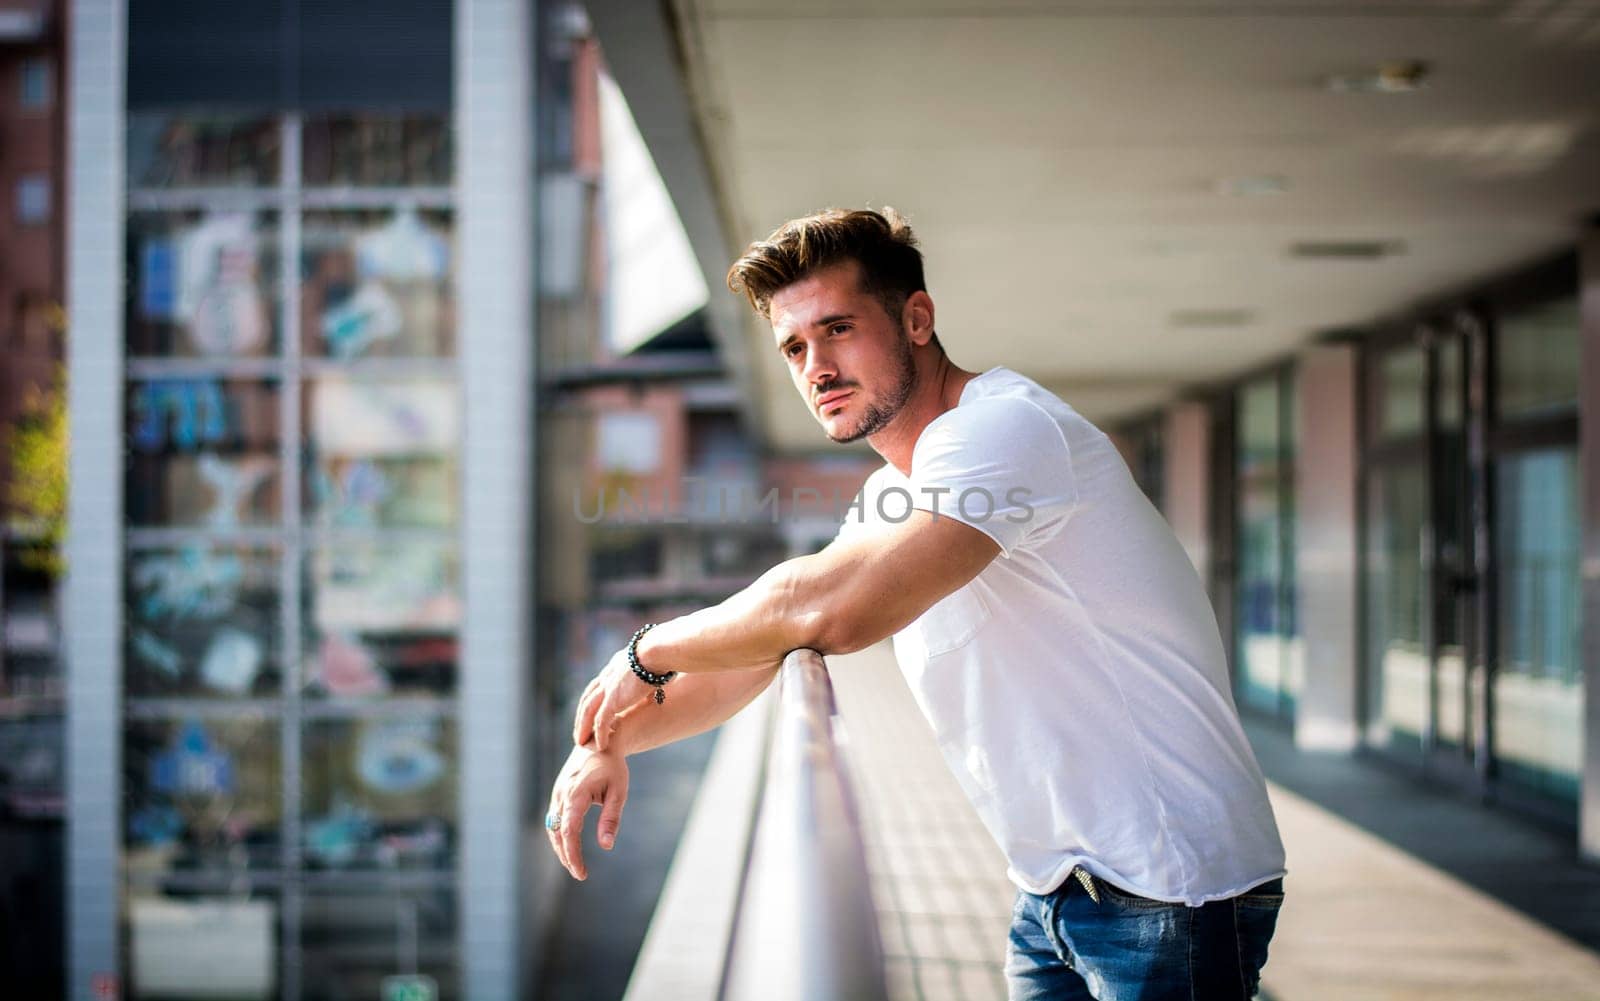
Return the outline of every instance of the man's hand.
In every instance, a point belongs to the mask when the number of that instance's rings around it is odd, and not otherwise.
[[[609,851],[613,845],[628,792],[629,774],[625,758],[619,752],[600,752],[588,747],[574,748],[553,785],[548,814],[560,818],[555,828],[546,827],[551,846],[564,866],[576,880],[585,880],[587,874],[582,855],[581,833],[587,812],[596,802],[602,806],[597,832],[600,846]]]
[[[596,748],[602,751],[608,750],[620,715],[654,697],[655,688],[641,680],[631,671],[625,649],[615,654],[597,676],[589,683],[580,699],[574,726],[574,743],[581,747],[593,737]]]

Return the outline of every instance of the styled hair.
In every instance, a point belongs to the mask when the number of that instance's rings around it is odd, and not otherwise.
[[[862,290],[878,299],[890,316],[898,320],[907,298],[914,292],[926,291],[922,256],[910,226],[893,208],[885,207],[882,211],[829,209],[787,222],[763,240],[752,242],[727,273],[727,284],[732,293],[745,295],[755,312],[768,318],[771,299],[776,293],[818,271],[849,260],[859,263]]]

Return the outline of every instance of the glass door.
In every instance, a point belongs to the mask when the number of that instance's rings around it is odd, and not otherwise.
[[[1384,349],[1373,358],[1368,373],[1370,407],[1366,477],[1366,528],[1363,589],[1366,630],[1366,741],[1430,771],[1469,775],[1480,767],[1475,750],[1482,742],[1477,730],[1483,720],[1483,672],[1479,626],[1480,534],[1474,524],[1482,508],[1481,422],[1473,403],[1482,397],[1474,363],[1481,333],[1469,323],[1453,323],[1443,330],[1428,327],[1410,341]]]

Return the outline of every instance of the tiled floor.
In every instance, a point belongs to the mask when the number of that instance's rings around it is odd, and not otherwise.
[[[1005,862],[948,771],[885,646],[829,661],[859,804],[893,1001],[1000,1001],[1006,993],[1000,970],[1015,890],[1005,876]]]
[[[1585,932],[1600,915],[1600,877],[1518,822],[1470,804],[1440,802],[1441,794],[1348,758],[1301,755],[1282,736],[1251,730],[1270,785],[1289,857],[1288,895],[1263,981],[1275,1001],[1444,1001],[1515,998],[1521,1001],[1600,999],[1600,956],[1586,946]],[[829,660],[863,821],[894,1001],[988,1001],[1006,996],[1000,971],[1014,890],[1004,877],[1004,862],[948,772],[885,646]],[[1540,873],[1546,894],[1531,894],[1518,874]]]

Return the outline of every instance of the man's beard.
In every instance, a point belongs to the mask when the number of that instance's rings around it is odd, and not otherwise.
[[[870,404],[854,429],[842,435],[828,434],[828,438],[837,443],[851,443],[881,431],[895,418],[908,401],[915,383],[914,359],[909,339],[901,331],[896,358],[899,369],[899,381],[886,397]],[[832,389],[824,388],[823,393]]]

